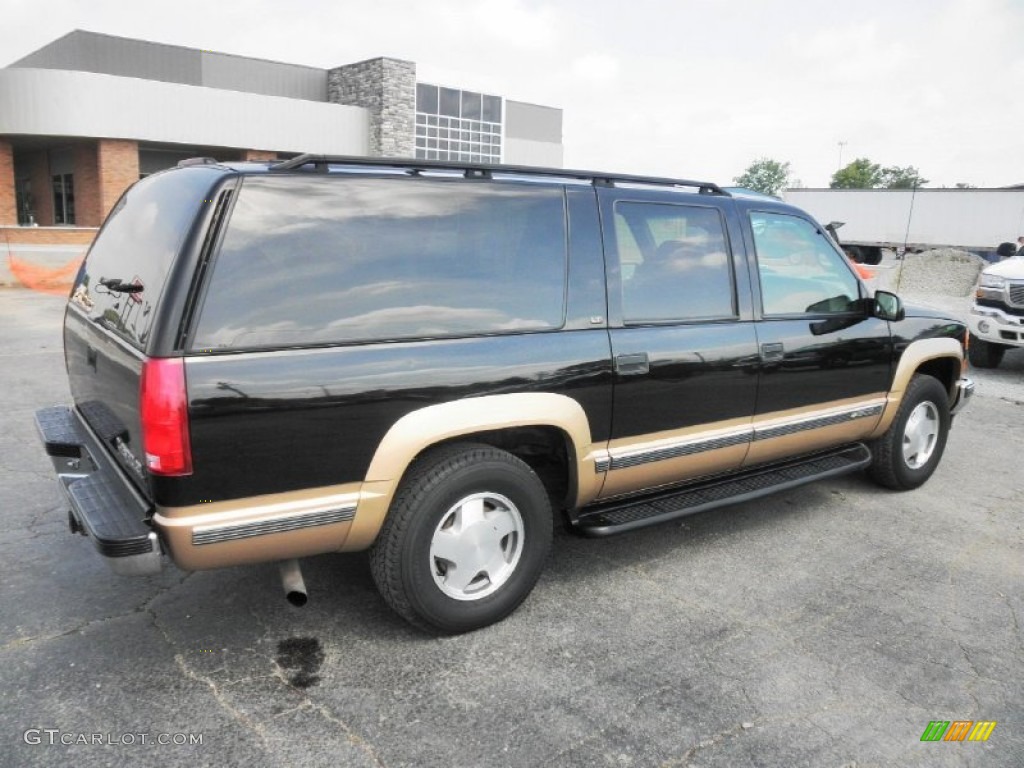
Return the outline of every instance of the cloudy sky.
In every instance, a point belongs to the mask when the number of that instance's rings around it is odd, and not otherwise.
[[[966,182],[983,187],[1024,183],[1024,0],[475,0],[366,0],[125,2],[121,0],[4,0],[0,42],[0,66],[11,62],[75,28],[322,67],[384,55],[413,60],[420,80],[489,92],[564,109],[565,166],[697,178],[728,183],[758,156],[789,162],[794,176],[805,186],[826,186],[839,163],[863,156],[883,165],[916,166],[934,187]]]

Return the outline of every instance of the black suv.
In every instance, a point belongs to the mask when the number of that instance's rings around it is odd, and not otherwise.
[[[860,469],[890,489],[912,489],[927,480],[941,459],[952,417],[973,391],[964,373],[965,324],[930,311],[905,309],[893,294],[870,295],[832,239],[806,213],[771,198],[728,193],[712,183],[547,169],[379,159],[302,156],[285,162],[232,164],[195,161],[137,182],[112,210],[78,274],[65,314],[65,356],[75,405],[41,410],[36,419],[69,501],[71,530],[87,533],[117,573],[152,573],[166,555],[186,570],[281,560],[286,590],[296,603],[306,599],[297,557],[369,549],[373,575],[386,601],[407,620],[434,630],[460,633],[508,616],[535,585],[548,553],[556,515],[586,536],[608,535]]]

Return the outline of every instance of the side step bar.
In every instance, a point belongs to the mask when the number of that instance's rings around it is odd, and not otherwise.
[[[871,453],[865,445],[858,443],[835,450],[817,453],[787,461],[754,468],[732,475],[707,480],[642,498],[616,502],[584,509],[572,523],[583,536],[602,537],[656,524],[714,508],[742,502],[826,478],[846,474],[865,468],[871,461]]]

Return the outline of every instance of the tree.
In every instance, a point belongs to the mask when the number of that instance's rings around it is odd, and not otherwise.
[[[902,167],[892,166],[884,168],[866,158],[858,158],[832,175],[831,188],[848,189],[865,189],[874,188],[907,189],[921,187],[928,183],[928,180],[921,177],[919,171],[913,166]]]
[[[892,189],[905,189],[918,188],[927,184],[928,180],[921,177],[918,170],[912,166],[908,166],[904,168],[893,166],[882,169],[882,186]]]
[[[845,189],[859,189],[874,188],[880,186],[883,178],[881,166],[873,163],[867,158],[858,158],[834,173],[830,184],[830,188]]]
[[[734,182],[743,187],[768,195],[777,196],[786,187],[790,174],[790,164],[786,162],[782,163],[769,158],[759,158],[750,164],[743,174],[734,178]]]

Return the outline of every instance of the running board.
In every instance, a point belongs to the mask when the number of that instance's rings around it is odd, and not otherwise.
[[[865,445],[858,443],[827,452],[820,452],[791,460],[762,466],[637,499],[614,502],[584,509],[572,523],[583,536],[602,537],[656,524],[714,508],[742,502],[826,478],[846,474],[865,468],[871,461],[871,453]]]

